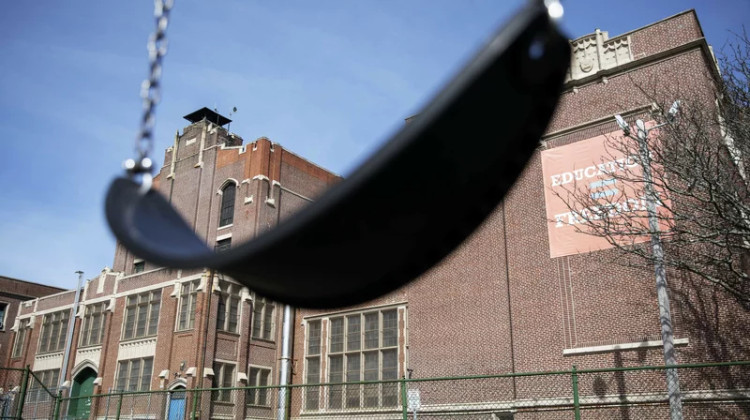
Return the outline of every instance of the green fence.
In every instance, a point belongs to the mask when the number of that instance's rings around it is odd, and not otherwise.
[[[386,381],[293,385],[284,388],[276,386],[114,393],[75,398],[57,398],[27,370],[0,369],[10,380],[2,383],[28,384],[18,388],[2,418],[22,419],[156,419],[175,420],[198,419],[278,419],[280,415],[293,419],[459,419],[463,420],[578,419],[669,419],[669,408],[664,367],[636,367],[561,371],[456,377],[405,379]],[[750,419],[750,361],[678,366],[684,419]]]
[[[49,389],[28,367],[24,369],[0,368],[0,419],[53,419],[55,406],[60,400],[54,389]]]

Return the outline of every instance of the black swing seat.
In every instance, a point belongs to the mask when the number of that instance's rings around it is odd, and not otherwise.
[[[121,243],[138,256],[158,265],[177,268],[209,267],[274,300],[302,307],[328,308],[348,306],[370,300],[398,288],[430,269],[465,240],[503,199],[533,153],[555,109],[569,61],[570,48],[567,39],[561,35],[539,1],[522,8],[465,68],[410,122],[350,176],[278,226],[252,240],[221,253],[214,253],[161,195],[152,190],[142,194],[139,184],[126,177],[113,180],[106,199],[106,215],[112,230]],[[456,282],[471,282],[457,274]]]

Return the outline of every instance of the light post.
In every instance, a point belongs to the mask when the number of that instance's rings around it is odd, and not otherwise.
[[[664,255],[661,241],[656,207],[657,199],[652,182],[651,161],[648,146],[648,136],[650,131],[673,122],[679,110],[680,101],[676,100],[668,111],[666,122],[647,129],[645,123],[640,119],[636,121],[637,137],[631,136],[631,129],[627,122],[619,115],[615,115],[615,119],[626,136],[638,142],[643,174],[645,193],[645,198],[654,263],[663,347],[664,358],[666,369],[667,386],[670,408],[670,420],[682,420],[682,402],[677,368],[669,367],[677,364],[675,354],[670,305],[667,290],[666,275],[664,265]]]

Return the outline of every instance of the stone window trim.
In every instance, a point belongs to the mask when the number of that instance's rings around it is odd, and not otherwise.
[[[121,341],[127,341],[141,339],[158,335],[158,325],[161,309],[161,289],[149,291],[135,294],[131,294],[124,297],[125,303],[121,336]]]
[[[254,340],[259,340],[271,342],[275,342],[276,303],[261,296],[255,295],[253,302],[253,311],[251,337]]]
[[[198,292],[203,289],[203,282],[202,278],[179,283],[179,290],[177,294],[178,300],[175,327],[175,331],[184,331],[193,329],[195,326],[195,309],[197,304]]]
[[[145,260],[141,259],[134,259],[132,269],[132,273],[134,274],[143,273],[145,270],[146,264]]]
[[[218,360],[214,360],[212,369],[212,388],[232,388],[236,386],[235,381],[235,377],[237,369],[236,363],[227,361]],[[233,403],[235,391],[233,390],[219,389],[221,390],[212,391],[211,400],[216,403]]]
[[[406,323],[406,303],[400,303],[343,311],[305,318],[303,322],[305,334],[304,383],[324,383],[391,380],[397,380],[406,348],[406,337],[402,335],[401,322]],[[352,390],[332,386],[324,387],[306,387],[303,402],[303,411],[345,411],[356,409],[396,406],[399,402],[398,388],[375,384],[364,390],[365,385],[354,385]],[[356,363],[356,368],[350,368],[349,363]],[[351,334],[358,337],[349,339]],[[336,364],[340,369],[333,370]]]
[[[59,352],[64,350],[67,332],[72,309],[65,309],[63,310],[48,313],[43,316],[42,324],[37,349],[37,354],[43,354]]]
[[[10,307],[10,303],[5,301],[0,301],[0,331],[4,331],[8,329],[7,322],[8,314]]]
[[[104,337],[106,316],[108,301],[93,304],[89,304],[82,308],[83,316],[81,327],[81,331],[79,335],[79,348],[101,345]]]
[[[271,386],[273,382],[273,368],[266,366],[262,366],[250,364],[248,370],[247,387],[266,386]],[[271,407],[271,392],[268,390],[275,391],[269,388],[262,389],[246,389],[246,405],[260,407]]]
[[[153,375],[153,357],[145,357],[122,360],[118,360],[117,373],[117,377],[115,381],[115,389],[119,391],[148,391],[151,387],[151,382]]]
[[[12,349],[11,356],[13,358],[18,358],[22,357],[26,346],[25,345],[26,337],[31,327],[30,318],[26,318],[24,319],[18,320],[18,326],[16,332],[15,338]]]
[[[242,330],[241,324],[242,316],[243,286],[222,280],[220,280],[214,283],[214,293],[218,293],[217,318],[217,330],[230,333],[237,334]]]
[[[219,228],[228,226],[233,224],[236,204],[237,191],[239,188],[240,184],[237,180],[230,178],[224,181],[217,192],[221,197],[219,204],[219,220],[218,224]]]
[[[51,400],[52,398],[49,394],[56,395],[59,382],[60,368],[56,369],[53,369],[34,371],[34,375],[39,381],[31,381],[27,396],[27,401],[32,403],[37,402],[46,402]],[[49,393],[40,386],[39,382],[46,387]]]

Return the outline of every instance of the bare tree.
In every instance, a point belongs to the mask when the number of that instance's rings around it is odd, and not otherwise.
[[[726,290],[746,306],[750,307],[750,164],[750,40],[744,30],[723,51],[719,62],[722,74],[707,75],[712,94],[683,97],[679,118],[651,133],[648,142],[652,172],[652,185],[657,194],[659,229],[664,248],[666,268],[704,280]],[[651,232],[646,216],[645,185],[637,141],[622,135],[608,135],[606,141],[607,154],[597,166],[607,179],[606,185],[617,186],[605,191],[596,192],[577,181],[557,195],[565,202],[570,212],[564,223],[574,224],[577,230],[605,239],[616,249],[616,261],[629,266],[653,267],[654,257],[647,241]],[[638,116],[656,123],[667,123],[664,111],[675,97],[667,97],[675,93],[641,86],[641,90],[655,103],[651,113]]]

